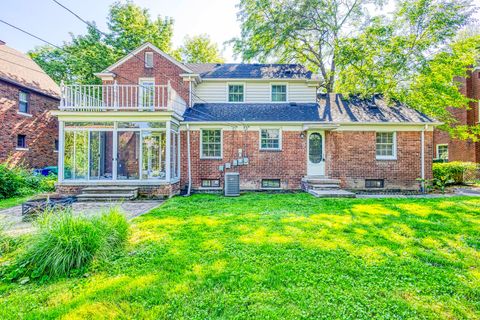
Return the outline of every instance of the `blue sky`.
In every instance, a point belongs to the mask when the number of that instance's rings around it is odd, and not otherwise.
[[[236,15],[237,11],[236,5],[239,0],[135,0],[134,2],[141,6],[149,9],[152,16],[160,15],[173,17],[175,21],[173,43],[175,47],[179,46],[186,35],[192,35],[206,33],[224,50],[223,54],[227,61],[235,61],[230,47],[223,48],[223,43],[238,35],[240,30]],[[86,26],[79,20],[50,0],[0,0],[0,18],[29,31],[53,43],[58,44],[70,39],[69,32],[76,34],[84,34]],[[58,0],[88,21],[96,21],[100,29],[106,30],[106,18],[109,6],[114,1],[106,0]],[[6,41],[9,46],[25,52],[37,45],[42,45],[43,43],[0,23],[0,40]],[[475,0],[475,5],[480,6],[480,0]],[[387,7],[386,11],[392,10]]]
[[[240,30],[236,17],[236,4],[239,0],[135,0],[134,2],[141,6],[149,9],[152,16],[159,15],[173,17],[175,21],[173,43],[175,47],[180,45],[186,35],[192,35],[206,33],[223,49],[224,42],[238,35]],[[82,22],[50,0],[0,0],[0,18],[35,34],[51,42],[58,44],[70,39],[69,32],[76,34],[81,34],[85,32],[86,26]],[[95,21],[100,29],[106,30],[106,18],[110,4],[115,1],[99,0],[58,0],[63,4],[77,13],[83,18],[89,21]],[[0,39],[4,41],[10,46],[25,52],[37,45],[42,45],[43,43],[0,23]],[[232,61],[232,52],[228,47],[224,54],[228,61]]]

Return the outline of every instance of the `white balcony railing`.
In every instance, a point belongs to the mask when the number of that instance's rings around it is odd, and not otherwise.
[[[111,85],[61,85],[61,95],[60,110],[67,111],[163,111],[172,110],[182,114],[186,106],[185,102],[175,91],[168,81],[168,85],[125,85],[115,83]]]

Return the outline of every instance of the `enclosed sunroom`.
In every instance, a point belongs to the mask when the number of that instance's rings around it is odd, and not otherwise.
[[[112,92],[118,92],[115,99],[108,97],[113,103],[108,102],[105,93],[107,89],[104,84],[97,89],[103,93],[95,94],[96,99],[92,98],[93,89],[86,90],[80,86],[74,88],[78,95],[71,94],[72,87],[62,87],[62,103],[59,110],[55,112],[59,122],[59,155],[58,159],[59,173],[58,187],[64,193],[77,193],[87,186],[136,186],[152,190],[157,194],[171,194],[173,188],[159,189],[178,184],[180,175],[180,140],[179,127],[183,104],[175,106],[170,99],[173,90],[167,86],[160,88],[151,87],[147,89],[143,86],[135,89],[134,97],[145,97],[147,92],[153,97],[148,103],[123,99],[134,86],[116,86]],[[157,90],[169,95],[164,98],[159,95]],[[130,103],[121,103],[122,99]]]

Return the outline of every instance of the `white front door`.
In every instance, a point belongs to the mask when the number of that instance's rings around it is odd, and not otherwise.
[[[325,164],[324,141],[324,131],[309,131],[307,135],[307,175],[311,176],[318,175],[325,175]]]

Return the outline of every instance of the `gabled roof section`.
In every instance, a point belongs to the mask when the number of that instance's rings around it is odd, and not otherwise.
[[[179,67],[187,73],[192,73],[194,72],[184,64],[178,61],[174,58],[161,50],[150,42],[146,42],[131,52],[126,55],[121,59],[98,74],[105,73],[110,73],[116,68],[132,58],[135,59],[134,55],[136,55],[145,49],[149,48],[160,55],[174,64]],[[140,58],[143,59],[143,57]]]
[[[208,63],[206,64],[193,63],[185,65],[193,71],[199,74],[202,79],[263,79],[267,80],[272,79],[312,79],[312,72],[308,71],[305,67],[299,64],[250,64],[236,63],[218,64]]]
[[[4,42],[0,42],[0,79],[28,89],[33,90],[52,97],[59,98],[60,96],[60,89],[58,85],[28,56],[19,51],[7,46]]]

